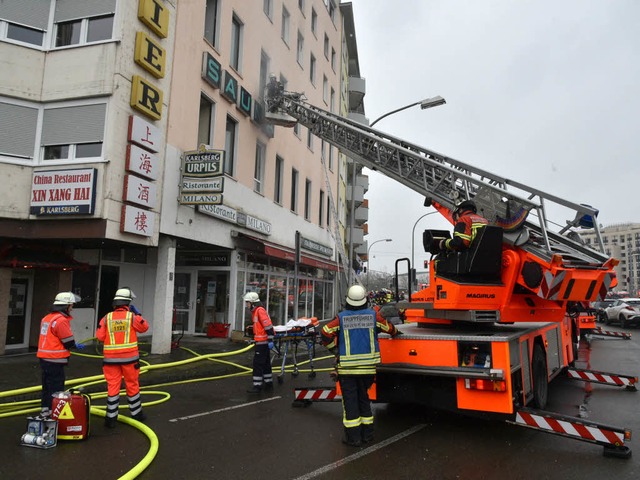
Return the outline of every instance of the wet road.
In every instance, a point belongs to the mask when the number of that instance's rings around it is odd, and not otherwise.
[[[311,380],[302,372],[296,379],[287,374],[282,385],[276,385],[273,393],[252,396],[244,392],[250,383],[247,376],[214,381],[157,387],[171,395],[170,401],[146,408],[149,426],[160,440],[155,460],[137,477],[143,479],[183,478],[188,479],[360,479],[536,479],[591,480],[607,478],[622,480],[640,478],[640,450],[628,460],[604,457],[600,446],[546,434],[501,422],[412,408],[376,405],[376,442],[360,450],[341,444],[341,408],[339,403],[316,403],[307,408],[291,408],[293,386],[332,385],[325,372]],[[17,446],[19,431],[24,429],[24,418],[0,419],[3,449],[0,478],[66,479],[74,476],[99,480],[119,478],[130,470],[148,453],[149,442],[141,432],[121,423],[116,430],[104,429],[101,419],[93,417],[92,437],[86,442],[61,442],[52,450],[40,450]],[[640,436],[640,392],[630,392],[617,388],[558,378],[551,384],[548,410],[574,416],[580,415],[598,422],[630,428]],[[594,338],[589,349],[583,346],[577,367],[635,375],[640,373],[640,330],[628,329],[635,335],[631,340]],[[636,437],[627,445],[638,451],[638,441]],[[145,402],[158,397],[147,395]]]

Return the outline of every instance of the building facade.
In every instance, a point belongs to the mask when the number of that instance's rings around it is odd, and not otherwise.
[[[599,228],[601,234],[605,249],[606,254],[621,261],[615,268],[618,284],[614,291],[617,293],[625,292],[632,297],[640,297],[640,223],[622,223]],[[581,238],[588,244],[599,250],[598,244],[595,233],[589,230],[580,233]]]
[[[340,6],[334,0],[203,0],[187,2],[160,0],[55,0],[30,3],[28,9],[18,0],[0,2],[0,174],[7,180],[0,192],[0,350],[34,347],[39,323],[58,291],[71,289],[83,298],[74,310],[74,331],[78,341],[92,337],[98,319],[108,311],[117,286],[129,286],[138,296],[136,306],[151,320],[152,352],[168,352],[174,331],[205,335],[216,323],[224,334],[243,331],[249,319],[241,298],[248,291],[258,291],[276,325],[294,316],[328,318],[336,309],[340,232],[341,180],[338,152],[302,128],[274,127],[263,120],[263,92],[270,73],[275,73],[287,90],[304,92],[310,103],[335,112],[341,106],[343,43],[343,19]]]

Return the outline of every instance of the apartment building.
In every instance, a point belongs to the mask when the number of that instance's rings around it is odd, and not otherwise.
[[[631,297],[636,297],[640,296],[640,223],[619,223],[600,228],[601,234],[605,249],[606,254],[621,261],[615,268],[618,284],[614,291],[617,292],[627,292]],[[599,250],[597,238],[594,232],[589,230],[579,233],[585,243]]]
[[[0,191],[0,350],[33,347],[37,341],[39,320],[47,311],[56,292],[71,289],[83,298],[74,310],[74,330],[79,340],[92,337],[97,322],[110,308],[114,290],[125,285],[137,292],[136,305],[151,322],[152,352],[168,352],[174,330],[205,335],[215,323],[225,335],[243,330],[248,320],[241,298],[246,291],[259,291],[276,325],[284,323],[294,315],[327,318],[335,313],[341,218],[347,188],[338,152],[299,126],[289,130],[263,121],[263,89],[271,72],[290,90],[303,92],[310,102],[333,112],[342,107],[344,43],[342,9],[334,0],[201,0],[186,2],[162,0],[47,0],[25,4],[19,0],[6,0],[0,3],[0,169],[6,185]]]

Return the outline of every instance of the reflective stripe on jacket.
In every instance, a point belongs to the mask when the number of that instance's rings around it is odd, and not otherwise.
[[[454,228],[453,238],[446,240],[445,245],[446,249],[451,250],[463,250],[468,248],[475,238],[479,230],[487,225],[488,221],[483,217],[469,211],[460,216]]]
[[[129,311],[128,306],[122,306],[111,312],[101,319],[96,336],[98,340],[104,342],[104,363],[121,364],[132,363],[139,360],[138,344],[137,333],[142,333],[148,331],[148,323],[139,315],[135,315]]]
[[[340,330],[338,334],[339,359],[338,374],[375,374],[375,365],[381,362],[376,330],[376,312],[370,308],[363,310],[349,310],[338,313],[338,317],[340,321]]]
[[[74,341],[74,339],[70,324],[71,317],[59,312],[52,312],[45,316],[41,321],[38,345],[37,357],[53,363],[61,363],[66,364],[70,355],[69,350],[64,347],[64,343],[70,341]]]
[[[270,318],[266,310],[263,306],[256,306],[252,311],[253,330],[254,340],[256,344],[267,344],[271,336],[271,341],[273,338],[273,326]]]

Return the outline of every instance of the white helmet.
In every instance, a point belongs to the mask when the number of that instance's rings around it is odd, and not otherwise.
[[[118,300],[123,301],[131,302],[133,298],[137,298],[133,291],[129,288],[128,287],[119,288],[116,292],[113,300],[116,301]]]
[[[364,287],[360,285],[354,285],[349,288],[347,294],[346,303],[352,306],[360,306],[364,305],[367,301],[367,293]]]
[[[257,303],[261,301],[260,300],[258,294],[255,292],[249,292],[245,294],[244,299],[245,302]]]
[[[54,300],[53,305],[72,305],[79,302],[81,300],[80,297],[72,292],[62,292],[57,294]]]

